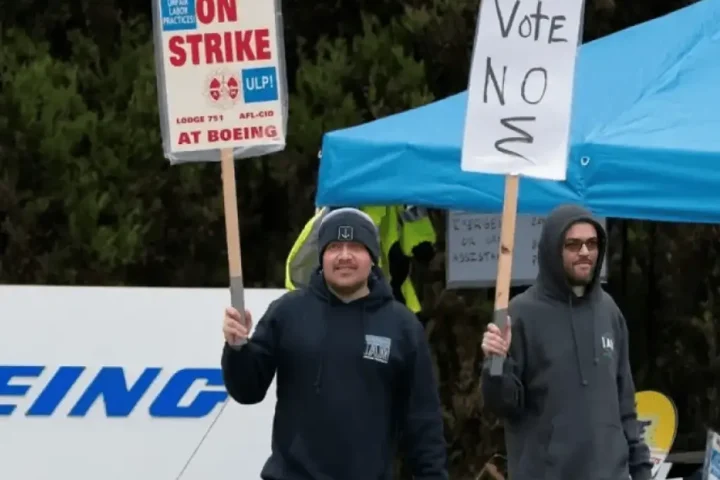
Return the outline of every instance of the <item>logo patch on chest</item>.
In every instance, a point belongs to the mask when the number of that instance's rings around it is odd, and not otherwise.
[[[372,335],[365,335],[365,348],[363,356],[364,359],[373,360],[378,362],[387,364],[390,356],[392,342],[390,338]]]
[[[614,352],[614,339],[610,333],[606,333],[601,336],[601,345],[604,356],[612,357]]]

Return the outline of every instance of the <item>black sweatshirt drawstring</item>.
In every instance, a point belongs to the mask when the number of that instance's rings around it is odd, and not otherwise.
[[[329,337],[328,332],[329,326],[328,322],[330,316],[328,310],[330,309],[330,305],[324,304],[321,310],[322,322],[322,326],[323,330],[321,335],[320,348],[317,373],[315,381],[313,385],[317,394],[319,393],[322,385],[324,366],[326,361],[328,348],[326,344]]]
[[[573,314],[573,304],[572,293],[569,298],[569,302],[570,320],[575,354],[578,367],[579,375],[580,375],[581,385],[586,386],[588,385],[580,354],[578,338],[575,325]],[[595,343],[594,334],[592,340],[594,346]],[[593,324],[595,323],[593,319]],[[594,324],[593,329],[594,331]]]

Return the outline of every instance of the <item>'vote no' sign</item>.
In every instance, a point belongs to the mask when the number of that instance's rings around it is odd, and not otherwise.
[[[555,180],[564,180],[566,175],[570,117],[575,63],[583,2],[575,0],[560,0],[553,2],[510,0],[488,0],[481,3],[472,64],[462,155],[462,170],[494,174],[527,176]]]

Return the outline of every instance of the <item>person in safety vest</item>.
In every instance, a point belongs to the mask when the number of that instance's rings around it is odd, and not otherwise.
[[[436,234],[426,209],[414,206],[406,206],[404,207],[394,207],[398,222],[397,228],[398,232],[397,241],[390,245],[388,252],[388,266],[391,285],[396,299],[404,303],[416,314],[422,309],[410,276],[412,259],[424,264],[428,264],[434,256],[434,246],[436,242]]]
[[[395,300],[382,272],[377,266],[380,254],[378,230],[370,216],[356,209],[344,208],[326,213],[320,222],[317,241],[319,265],[311,275],[308,287],[287,292],[271,304],[251,336],[252,320],[250,312],[227,307],[223,323],[224,343],[221,362],[224,382],[230,398],[243,405],[257,404],[263,400],[274,378],[277,384],[278,399],[272,430],[272,451],[259,477],[266,480],[391,480],[396,450],[402,444],[414,479],[420,480],[448,480],[447,443],[444,436],[442,410],[428,342],[421,321],[404,306]]]
[[[410,276],[411,257],[426,264],[433,258],[436,234],[425,209],[414,207],[396,207],[370,206],[360,209],[370,216],[380,232],[381,251],[379,258],[379,265],[390,283],[394,297],[416,314],[422,309]],[[290,290],[307,286],[311,273],[317,266],[317,231],[322,220],[333,208],[326,207],[321,209],[308,221],[295,242],[286,260],[285,287]]]

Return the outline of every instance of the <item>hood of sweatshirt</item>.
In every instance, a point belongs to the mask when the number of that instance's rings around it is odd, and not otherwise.
[[[538,289],[544,294],[562,301],[569,301],[574,295],[563,266],[562,255],[564,246],[565,236],[570,227],[579,222],[585,222],[593,224],[596,228],[599,242],[598,255],[591,282],[587,286],[584,298],[589,298],[601,292],[599,276],[606,253],[607,239],[607,233],[601,224],[593,218],[590,212],[583,208],[575,205],[564,205],[555,209],[546,219],[542,229],[538,247],[538,260],[539,270],[537,282]]]

